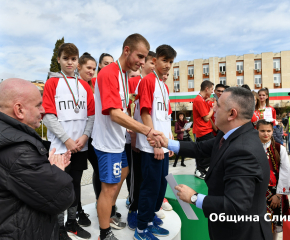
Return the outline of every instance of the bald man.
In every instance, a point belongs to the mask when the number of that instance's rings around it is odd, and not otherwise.
[[[69,175],[64,172],[65,167],[69,165],[70,152],[60,155],[54,154],[55,148],[50,152],[48,157],[48,152],[44,145],[42,140],[34,130],[40,126],[41,116],[44,111],[42,104],[42,99],[39,90],[31,83],[22,79],[8,79],[0,84],[0,197],[0,239],[29,240],[55,240],[59,238],[58,230],[57,215],[69,207],[73,202],[75,197],[73,188],[72,179]]]

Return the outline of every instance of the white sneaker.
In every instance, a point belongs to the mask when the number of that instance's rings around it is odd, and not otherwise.
[[[196,177],[201,179],[204,180],[206,175],[202,172],[200,172],[200,171],[196,169],[195,173],[194,174]]]
[[[166,211],[171,211],[173,209],[172,206],[171,206],[166,198],[164,198],[161,208]]]
[[[157,212],[155,212],[156,216],[161,219],[165,218],[165,215],[163,210],[161,209]]]

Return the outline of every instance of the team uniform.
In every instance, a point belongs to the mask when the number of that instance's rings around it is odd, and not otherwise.
[[[137,134],[136,144],[136,148],[140,149],[141,153],[141,168],[143,181],[141,185],[138,208],[137,225],[139,230],[143,230],[147,228],[149,223],[153,221],[155,214],[161,207],[165,194],[167,183],[165,178],[168,174],[169,159],[168,154],[169,150],[162,148],[164,152],[164,159],[161,161],[154,158],[154,149],[148,144],[147,137],[141,134]],[[169,91],[167,85],[160,81],[154,73],[151,73],[142,79],[137,89],[139,97],[140,114],[142,112],[142,108],[147,108],[152,119],[154,129],[164,133],[165,137],[169,138],[171,133],[171,121],[170,116],[172,112],[169,103]],[[140,123],[143,123],[140,115],[138,116]]]
[[[126,141],[125,137],[126,129],[120,125],[112,121],[109,112],[110,109],[121,109],[125,114],[127,111],[127,106],[129,101],[127,96],[129,92],[128,84],[122,80],[125,79],[125,72],[121,72],[117,64],[115,62],[100,70],[95,86],[95,119],[92,137],[92,144],[95,149],[96,154],[98,158],[99,170],[100,178],[101,182],[112,184],[120,182],[122,169],[128,166],[126,154],[124,149]]]
[[[197,95],[193,102],[193,131],[196,135],[196,140],[197,142],[207,140],[213,138],[214,138],[212,125],[210,121],[206,122],[204,121],[203,117],[207,116],[210,110],[210,106],[206,102],[203,97],[199,94],[200,95]],[[210,158],[206,158],[202,159],[196,158],[196,171],[198,171],[204,175],[205,175],[206,171],[206,170],[209,166]]]
[[[142,182],[141,161],[141,153],[139,152],[132,151],[132,156],[131,160],[132,160],[130,172],[131,177],[130,178],[131,183],[129,191],[130,195],[129,199],[130,199],[129,211],[134,211],[135,213],[138,209],[138,202],[139,198],[140,188]],[[134,119],[140,122],[141,117],[140,116],[140,109],[138,95],[138,87],[141,81],[142,77],[141,75],[137,76],[129,79],[129,89],[130,93],[134,93],[137,95],[137,99],[135,101]],[[130,225],[129,214],[128,217],[128,227],[133,229],[135,228]]]
[[[47,139],[51,142],[50,149],[56,148],[56,154],[62,154],[68,151],[64,143],[66,140],[70,138],[74,141],[86,134],[89,138],[91,133],[93,116],[95,112],[94,103],[94,99],[92,91],[88,83],[80,79],[69,77],[62,76],[58,77],[54,77],[47,80],[43,94],[43,106],[45,110],[44,122],[47,127]],[[77,153],[72,154],[70,165],[65,170],[73,179],[74,187],[76,198],[74,202],[68,210],[68,221],[66,225],[66,231],[79,237],[87,237],[91,235],[79,227],[76,222],[76,211],[80,198],[80,184],[83,171],[87,169],[88,146],[88,142],[86,142],[85,146]],[[64,222],[64,215],[63,213],[58,216],[60,226],[63,226]],[[69,220],[74,220],[73,224],[68,224]],[[58,133],[56,129],[61,129]],[[63,135],[67,136],[63,139]]]

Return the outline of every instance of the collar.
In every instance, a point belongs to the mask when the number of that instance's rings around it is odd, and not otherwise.
[[[239,126],[239,127],[232,129],[226,133],[223,137],[225,140],[236,130],[242,126]]]
[[[266,143],[262,143],[263,147],[266,153],[267,151],[267,149],[270,145],[271,144],[271,140]]]

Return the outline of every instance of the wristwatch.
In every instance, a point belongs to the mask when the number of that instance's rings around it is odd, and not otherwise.
[[[195,193],[191,198],[191,200],[192,204],[196,205],[196,204],[198,193]]]

